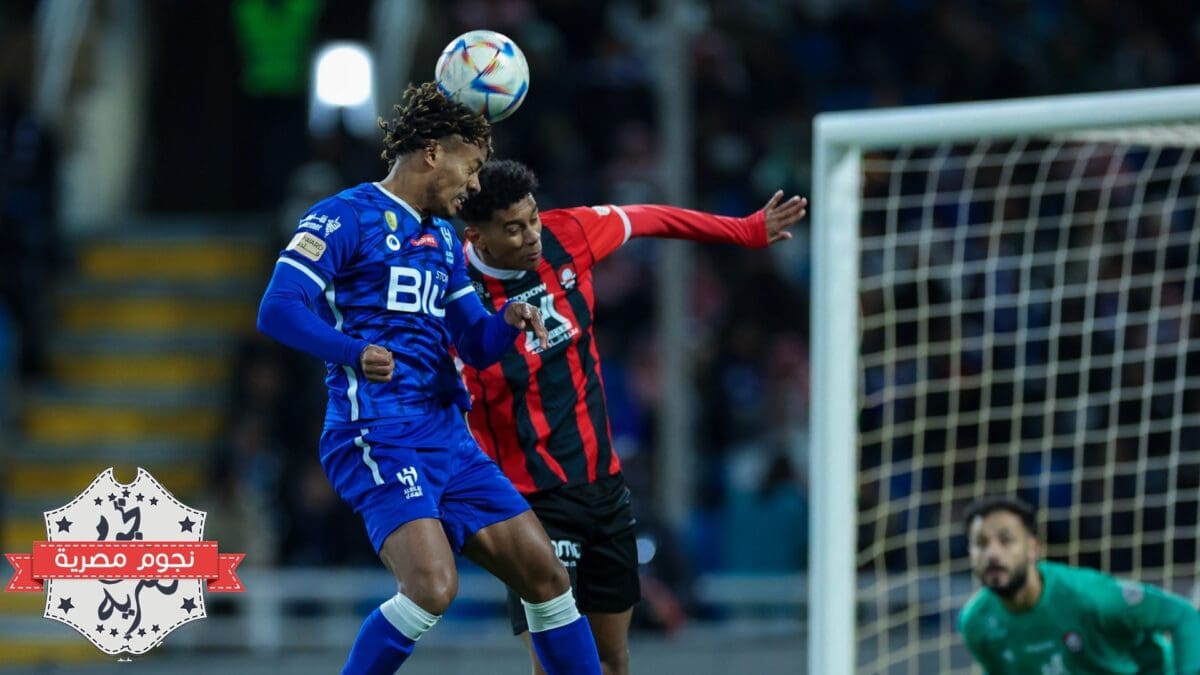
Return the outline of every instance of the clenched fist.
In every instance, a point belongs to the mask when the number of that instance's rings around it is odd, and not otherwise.
[[[395,367],[393,355],[387,348],[372,344],[364,348],[360,356],[360,368],[368,381],[382,383],[390,381]]]

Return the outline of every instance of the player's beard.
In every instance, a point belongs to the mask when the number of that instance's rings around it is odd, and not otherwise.
[[[1029,571],[1029,565],[1027,560],[1018,565],[1014,566],[1007,583],[999,586],[987,586],[991,591],[1004,598],[1010,599],[1016,596],[1024,587],[1028,581]]]

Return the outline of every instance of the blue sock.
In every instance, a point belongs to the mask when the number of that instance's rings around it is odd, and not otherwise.
[[[544,603],[524,603],[532,644],[544,671],[549,675],[601,675],[601,669],[595,641],[587,619],[579,614],[575,606],[572,593],[569,589],[564,595]]]
[[[413,651],[416,642],[440,617],[429,614],[402,594],[398,594],[371,612],[363,623],[343,669],[343,675],[393,675]]]

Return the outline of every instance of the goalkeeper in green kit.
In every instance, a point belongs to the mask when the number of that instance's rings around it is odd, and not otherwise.
[[[1021,500],[993,496],[972,504],[965,513],[971,567],[984,587],[971,598],[959,616],[959,628],[970,651],[988,675],[1077,675],[1130,674],[1195,675],[1200,673],[1200,613],[1185,599],[1141,582],[1121,581],[1097,571],[1040,560],[1034,511]]]

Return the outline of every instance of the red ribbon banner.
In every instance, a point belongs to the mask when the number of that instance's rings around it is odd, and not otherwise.
[[[33,543],[32,554],[5,554],[16,571],[5,592],[41,592],[45,579],[203,579],[207,581],[207,590],[215,592],[240,592],[245,589],[234,571],[246,554],[217,553],[217,541],[143,542],[91,542],[81,541],[53,542],[39,541]]]

